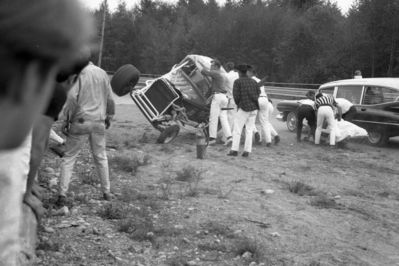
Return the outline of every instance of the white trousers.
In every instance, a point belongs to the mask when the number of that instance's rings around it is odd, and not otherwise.
[[[10,266],[19,265],[18,256],[21,250],[20,235],[20,229],[22,218],[22,206],[23,194],[25,194],[27,177],[29,170],[29,166],[31,147],[31,133],[30,133],[20,147],[10,151],[4,151],[0,152],[0,265],[5,265]]]
[[[264,106],[263,114],[264,118],[261,118],[261,112],[262,110],[259,110],[258,115],[258,119],[261,125],[261,140],[263,137],[268,144],[269,142],[267,133],[263,132],[264,131],[263,126],[264,124],[270,131],[270,137],[272,138],[278,135],[277,131],[275,129],[271,123],[271,117],[274,110],[273,104],[267,100],[266,104],[264,100],[260,100],[263,102],[261,103],[258,101],[259,105],[263,104]],[[254,132],[258,132],[257,128],[255,126],[254,131]],[[258,99],[268,99],[265,97],[261,97]],[[263,125],[261,124],[264,123]]]
[[[260,140],[264,139],[267,143],[271,143],[271,131],[269,117],[270,113],[269,111],[270,107],[269,106],[269,102],[267,97],[259,97],[258,99],[259,109],[258,116],[261,127],[261,133],[262,139]]]
[[[91,151],[97,170],[98,175],[100,179],[103,192],[109,192],[110,190],[109,172],[108,161],[106,153],[105,128],[102,130],[95,130],[91,133],[78,135],[70,134],[66,139],[66,151],[61,163],[61,169],[59,193],[65,196],[68,189],[71,178],[74,165],[77,158],[85,142],[87,142],[87,137],[89,140]]]
[[[329,133],[329,144],[331,145],[335,145],[336,125],[336,121],[334,118],[334,112],[331,106],[321,106],[318,108],[317,115],[317,127],[315,133],[315,144],[320,144],[320,139],[322,131],[325,132]],[[323,124],[325,120],[327,123],[327,129],[323,131]]]
[[[249,152],[253,151],[252,150],[252,136],[255,125],[256,116],[259,110],[255,110],[250,112],[243,111],[242,109],[239,109],[235,115],[234,124],[233,134],[232,151],[238,151],[239,149],[240,141],[241,137],[241,133],[244,126],[245,124],[245,138],[244,151]]]
[[[217,93],[212,96],[214,97],[213,98],[211,104],[210,112],[209,127],[209,137],[211,138],[215,138],[217,137],[217,133],[219,118],[221,123],[221,124],[224,135],[226,138],[231,136],[231,130],[230,126],[228,122],[227,112],[226,110],[222,110],[222,108],[226,108],[228,104],[228,99],[226,95],[227,94]]]

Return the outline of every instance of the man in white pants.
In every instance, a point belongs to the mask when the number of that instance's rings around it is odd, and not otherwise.
[[[245,124],[245,133],[246,133],[243,157],[248,157],[250,152],[252,151],[252,136],[255,125],[256,116],[259,108],[258,101],[260,90],[258,83],[247,75],[248,65],[240,65],[236,68],[239,74],[239,78],[234,82],[233,89],[233,97],[238,109],[234,119],[233,140],[231,151],[226,155],[231,156],[237,156],[238,154],[239,147],[242,130]]]
[[[254,129],[255,135],[255,141],[260,142],[264,139],[267,147],[271,146],[272,137],[274,137],[275,143],[276,145],[280,141],[280,137],[279,137],[277,132],[274,128],[270,121],[271,120],[271,116],[274,110],[273,105],[267,95],[264,86],[260,86],[260,93],[258,101],[259,105],[258,119],[261,125],[261,136],[258,132],[256,125]],[[248,66],[247,75],[251,78],[255,80],[259,84],[263,82],[260,79],[256,77],[256,70],[252,66]]]
[[[327,130],[326,130],[329,134],[329,143],[331,147],[335,146],[336,125],[336,121],[334,117],[334,108],[337,104],[333,96],[327,94],[317,93],[316,98],[315,104],[317,111],[317,127],[315,133],[315,143],[316,145],[320,144],[320,139],[322,131],[324,120],[327,124]],[[340,122],[341,113],[338,118]]]
[[[64,128],[70,125],[67,133],[65,154],[62,159],[59,189],[58,205],[63,206],[66,202],[66,193],[68,189],[74,164],[85,142],[89,137],[90,146],[99,177],[100,177],[103,195],[104,200],[111,200],[109,174],[108,161],[106,153],[105,130],[110,126],[110,122],[115,112],[115,108],[109,79],[107,73],[103,70],[90,62],[83,70],[80,75],[76,84],[69,93],[65,108],[64,109],[65,117],[69,117],[70,121],[66,121]]]
[[[226,139],[225,146],[231,143],[232,139],[230,126],[228,122],[227,111],[223,108],[227,108],[228,102],[227,91],[228,93],[228,80],[226,74],[221,72],[221,64],[219,60],[215,59],[211,61],[211,66],[210,71],[204,68],[200,69],[201,73],[212,78],[212,82],[211,86],[212,92],[212,100],[210,109],[209,128],[209,145],[213,145],[216,144],[217,131],[219,119],[220,119],[221,124],[224,135]]]

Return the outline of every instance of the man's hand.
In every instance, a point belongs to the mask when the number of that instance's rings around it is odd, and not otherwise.
[[[107,118],[105,120],[105,128],[108,129],[111,125],[111,123],[112,117],[107,116]]]

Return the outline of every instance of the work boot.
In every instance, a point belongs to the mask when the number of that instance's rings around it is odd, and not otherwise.
[[[249,156],[249,152],[246,152],[246,151],[242,153],[242,157],[248,157]]]
[[[236,151],[232,151],[234,150],[230,151],[227,155],[228,156],[237,156],[238,154],[238,152]]]

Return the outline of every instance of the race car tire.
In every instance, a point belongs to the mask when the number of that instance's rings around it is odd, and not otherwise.
[[[173,125],[164,129],[161,133],[157,140],[157,143],[162,144],[167,144],[173,141],[177,136],[180,130],[180,127],[177,125]]]
[[[111,80],[111,86],[114,93],[119,96],[123,96],[129,93],[134,87],[138,82],[140,76],[140,72],[137,68],[130,64],[127,64],[122,66],[116,71]]]

